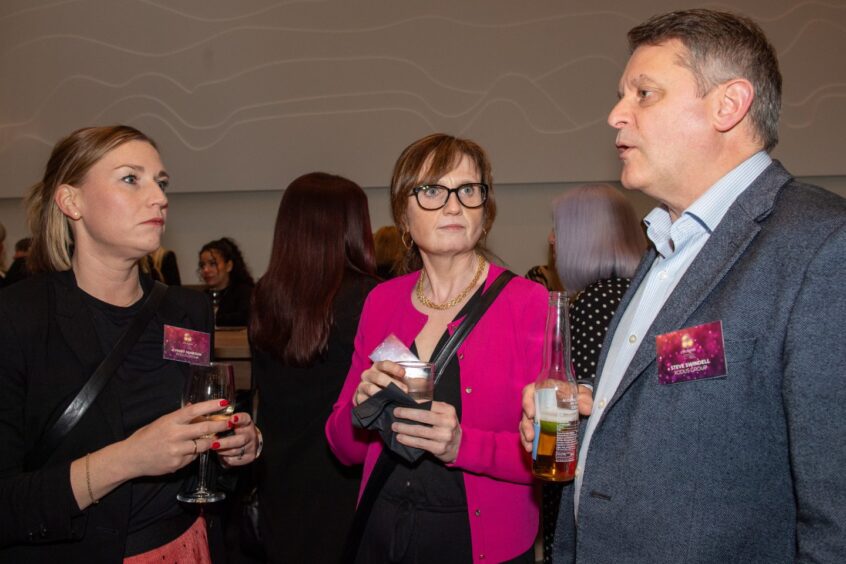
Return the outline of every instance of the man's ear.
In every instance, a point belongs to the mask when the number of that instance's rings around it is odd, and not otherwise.
[[[54,194],[54,201],[64,215],[73,220],[81,218],[81,213],[77,203],[78,188],[68,184],[63,184],[59,186]]]
[[[716,128],[721,132],[726,132],[732,129],[744,119],[749,112],[755,94],[753,85],[746,79],[738,78],[729,81],[719,86],[720,90],[714,117]]]

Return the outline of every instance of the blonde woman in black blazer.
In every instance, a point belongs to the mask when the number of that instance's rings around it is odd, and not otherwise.
[[[154,283],[138,272],[138,259],[159,247],[167,213],[167,177],[154,142],[130,126],[82,128],[59,142],[53,150],[42,181],[31,189],[28,202],[33,241],[31,264],[39,276],[6,290],[0,298],[0,393],[4,399],[0,425],[0,562],[133,562],[161,554],[195,562],[211,561],[203,519],[181,508],[174,496],[194,472],[186,467],[202,452],[213,448],[225,465],[244,465],[256,458],[257,432],[248,414],[237,414],[228,421],[191,423],[194,418],[220,409],[219,399],[180,408],[180,397],[187,365],[162,358],[163,324],[208,332],[212,330],[211,310],[205,295],[170,287],[155,314],[95,402],[45,462],[30,469],[25,459],[90,377],[134,317]],[[236,433],[224,438],[202,438],[234,428]]]

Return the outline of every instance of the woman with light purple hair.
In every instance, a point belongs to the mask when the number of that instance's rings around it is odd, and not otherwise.
[[[573,188],[554,200],[552,206],[553,226],[549,240],[553,250],[557,273],[570,298],[570,310],[572,333],[572,359],[577,378],[581,383],[592,385],[596,375],[596,367],[608,326],[647,247],[647,242],[639,220],[631,204],[619,190],[608,184],[587,184]],[[559,484],[544,484],[543,497],[544,562],[551,562],[551,551],[561,489]]]

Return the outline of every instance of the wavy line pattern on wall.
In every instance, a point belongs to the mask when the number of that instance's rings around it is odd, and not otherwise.
[[[395,157],[409,141],[436,130],[473,137],[490,151],[498,183],[515,183],[615,179],[618,171],[612,132],[604,121],[616,97],[617,80],[626,62],[625,31],[655,11],[677,8],[678,2],[656,1],[647,9],[619,0],[598,0],[587,10],[550,0],[525,3],[498,0],[482,3],[439,0],[427,3],[251,0],[235,3],[223,0],[45,1],[6,0],[0,9],[0,170],[5,171],[0,197],[17,197],[38,175],[49,148],[62,135],[83,125],[122,122],[134,124],[158,140],[178,191],[277,190],[299,173],[320,169],[344,174],[367,186],[385,185]],[[797,175],[840,175],[846,168],[834,151],[846,123],[846,66],[835,62],[846,46],[846,2],[740,0],[730,6],[760,20],[780,54],[785,81],[780,156]]]

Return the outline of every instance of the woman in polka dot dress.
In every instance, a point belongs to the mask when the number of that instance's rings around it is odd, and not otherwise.
[[[596,373],[596,366],[610,322],[647,247],[646,239],[632,205],[616,188],[607,184],[588,184],[570,190],[553,202],[553,228],[548,239],[554,251],[556,269],[561,281],[571,298],[572,356],[576,375],[580,383],[592,386]],[[543,487],[542,529],[545,563],[551,562],[552,546],[562,484],[547,483]]]

